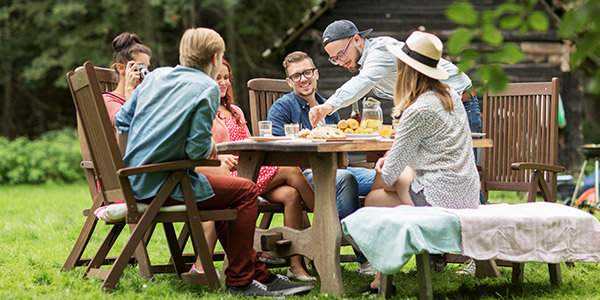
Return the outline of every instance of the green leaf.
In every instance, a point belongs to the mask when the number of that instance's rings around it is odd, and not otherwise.
[[[457,2],[449,6],[446,12],[446,17],[453,22],[458,24],[465,25],[476,25],[478,17],[478,13],[474,9],[471,3],[467,2],[461,2]]]
[[[523,21],[523,20],[522,16],[518,15],[505,15],[500,21],[500,28],[507,30],[511,30],[515,29],[520,26]]]
[[[544,31],[548,30],[549,26],[549,21],[547,16],[543,13],[539,11],[535,11],[537,12],[534,12],[528,16],[528,23],[530,27],[534,30],[539,31]]]
[[[509,82],[501,66],[497,65],[487,65],[480,67],[479,72],[480,78],[482,82],[486,82],[486,87],[491,94],[495,94],[501,92],[507,88]]]
[[[503,37],[501,32],[492,24],[487,24],[482,27],[482,32],[481,37],[484,42],[489,44],[493,46],[497,46],[501,44],[503,41]]]
[[[516,44],[508,44],[501,49],[495,52],[494,57],[497,63],[506,64],[512,64],[517,63],[523,59],[524,55],[520,49]]]
[[[458,28],[449,38],[447,44],[447,50],[450,55],[458,55],[462,50],[470,45],[473,35],[473,31],[465,28]]]
[[[457,65],[460,71],[463,72],[467,73],[469,70],[473,69],[476,65],[476,61],[473,59],[469,58],[465,58],[463,57],[462,59]]]

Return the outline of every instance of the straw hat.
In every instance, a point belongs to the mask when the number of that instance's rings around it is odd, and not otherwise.
[[[442,68],[439,64],[443,48],[443,44],[437,36],[429,33],[418,31],[414,31],[407,39],[404,45],[401,47],[397,45],[386,45],[387,49],[395,56],[412,68],[421,73],[429,77],[440,80],[446,80],[449,76],[446,70]]]

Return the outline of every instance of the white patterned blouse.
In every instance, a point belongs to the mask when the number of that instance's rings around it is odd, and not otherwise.
[[[392,185],[406,166],[410,167],[415,170],[415,178],[411,184],[412,191],[416,193],[423,191],[425,198],[429,204],[435,207],[454,208],[477,208],[479,202],[480,184],[478,172],[476,168],[468,120],[460,97],[454,90],[450,89],[454,107],[453,111],[447,112],[433,91],[427,92],[420,95],[415,102],[404,111],[401,116],[393,145],[389,152],[382,170],[383,179],[387,185]]]

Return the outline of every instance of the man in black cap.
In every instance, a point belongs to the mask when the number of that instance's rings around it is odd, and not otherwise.
[[[397,59],[387,50],[386,45],[390,44],[403,47],[405,43],[388,36],[365,38],[373,29],[359,31],[354,23],[348,20],[337,20],[327,26],[323,33],[322,43],[329,56],[329,62],[347,69],[351,72],[360,72],[342,85],[324,104],[312,107],[309,114],[310,122],[314,126],[327,115],[352,104],[365,96],[369,91],[373,90],[376,96],[381,99],[393,100],[397,69],[396,65]],[[468,115],[471,132],[481,132],[481,123],[478,100],[474,92],[470,78],[453,64],[442,58],[439,63],[449,73],[450,77],[442,82],[448,85],[462,95],[462,100]]]

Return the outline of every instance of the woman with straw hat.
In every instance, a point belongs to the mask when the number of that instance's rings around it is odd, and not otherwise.
[[[451,208],[477,208],[479,203],[480,182],[475,163],[469,126],[466,113],[458,93],[439,81],[448,78],[448,73],[438,64],[444,47],[441,40],[433,34],[415,31],[408,38],[404,46],[387,45],[388,50],[399,59],[397,65],[398,70],[394,98],[394,114],[401,116],[393,145],[387,156],[380,159],[376,164],[376,169],[383,179],[385,187],[372,190],[367,197],[365,205],[390,207],[400,205],[429,206]],[[361,291],[375,291],[379,284],[379,275],[375,280]],[[414,171],[414,179],[406,175],[405,169]]]

